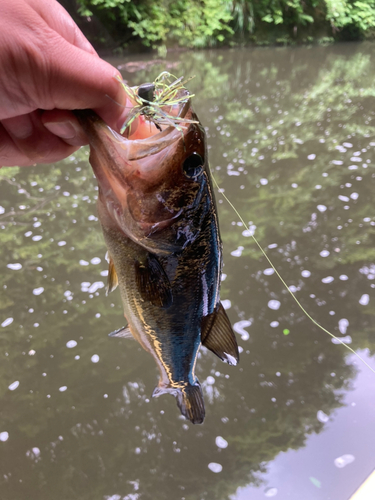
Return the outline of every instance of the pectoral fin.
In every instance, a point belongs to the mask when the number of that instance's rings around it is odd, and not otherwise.
[[[106,291],[106,295],[107,295],[118,287],[118,278],[114,265],[112,258],[108,256],[109,267],[108,272],[108,277]]]
[[[171,286],[168,277],[158,259],[154,255],[149,254],[145,262],[135,261],[136,280],[139,291],[142,297],[145,301],[149,301],[154,305],[164,308],[168,308],[172,303],[172,295]]]
[[[130,329],[127,325],[127,327],[123,327],[110,333],[108,336],[111,337],[125,338],[129,338],[134,339],[134,338],[131,333]]]
[[[202,344],[209,349],[221,359],[231,365],[236,365],[239,360],[239,355],[237,342],[228,317],[221,303],[219,304],[214,312],[203,318],[202,323],[201,336]]]

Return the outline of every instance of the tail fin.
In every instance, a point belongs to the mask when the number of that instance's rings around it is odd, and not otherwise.
[[[194,424],[199,424],[203,423],[205,415],[205,409],[202,391],[199,383],[196,385],[191,385],[181,388],[160,387],[156,387],[152,395],[154,397],[158,397],[163,394],[170,394],[176,397],[177,404],[183,416]]]

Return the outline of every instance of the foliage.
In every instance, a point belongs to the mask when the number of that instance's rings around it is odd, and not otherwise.
[[[152,46],[169,41],[188,47],[203,47],[216,42],[223,42],[226,36],[230,35],[234,32],[229,25],[232,18],[231,13],[231,0],[160,0],[156,1],[146,0],[135,2],[120,0],[78,0],[79,12],[85,16],[96,14],[100,17],[104,14],[104,21],[116,19],[121,19],[126,28],[131,28],[133,36],[141,38],[145,46]]]
[[[359,31],[363,33],[367,30],[375,27],[375,0],[356,1],[350,0],[326,0],[327,12],[327,18],[330,22],[333,28],[338,29],[351,26],[358,29]]]
[[[96,16],[112,36],[121,44],[138,39],[147,47],[163,46],[172,44],[187,47],[204,47],[222,43],[233,43],[252,40],[261,43],[275,42],[282,43],[289,43],[294,40],[311,41],[314,37],[318,39],[333,37],[344,39],[358,39],[372,35],[375,24],[375,0],[307,0],[302,2],[297,0],[138,0],[76,0],[79,14],[84,17]]]

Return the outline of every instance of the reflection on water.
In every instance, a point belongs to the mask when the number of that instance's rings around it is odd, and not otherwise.
[[[194,427],[177,415],[173,398],[149,400],[158,375],[148,356],[135,342],[108,338],[106,334],[123,325],[119,293],[105,297],[106,263],[105,248],[96,215],[96,187],[84,148],[59,165],[0,170],[0,250],[1,254],[0,339],[0,484],[2,500],[59,499],[237,499],[270,497],[308,500],[349,497],[375,466],[372,438],[375,378],[304,316],[249,237],[254,233],[298,298],[315,319],[370,359],[375,352],[374,293],[375,282],[374,151],[375,144],[374,63],[372,45],[347,45],[324,48],[234,50],[171,55],[169,63],[178,63],[175,73],[196,76],[189,87],[196,93],[195,106],[208,131],[211,165],[217,179],[249,225],[245,229],[218,195],[225,264],[221,295],[241,344],[242,359],[238,368],[228,367],[202,349],[198,370],[208,408],[205,425]],[[131,84],[150,80],[164,68],[157,66],[135,73],[123,73]]]

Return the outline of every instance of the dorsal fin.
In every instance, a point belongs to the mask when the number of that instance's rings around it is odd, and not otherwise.
[[[108,275],[106,291],[106,295],[107,295],[118,287],[118,278],[114,265],[113,261],[110,255],[108,253],[108,260],[109,264]]]
[[[121,327],[120,329],[114,331],[107,335],[110,337],[127,338],[135,339],[134,338],[130,330],[129,326],[125,327]]]
[[[201,338],[203,345],[209,349],[221,359],[231,365],[236,365],[239,360],[239,355],[237,342],[228,317],[221,303],[219,303],[214,312],[202,319]]]
[[[170,282],[162,266],[156,256],[149,254],[144,262],[135,261],[136,280],[138,288],[143,300],[151,302],[154,305],[164,308],[168,308],[172,303],[172,291]]]

